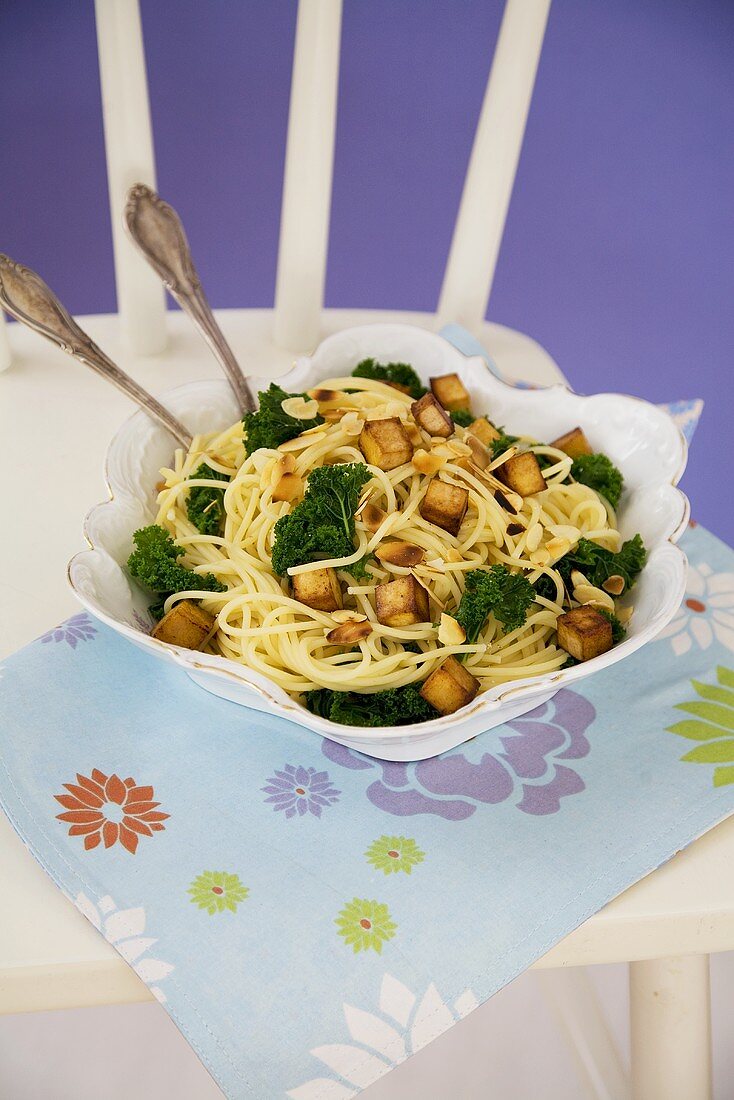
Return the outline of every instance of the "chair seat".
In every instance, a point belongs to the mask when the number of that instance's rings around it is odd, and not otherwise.
[[[0,658],[14,651],[77,609],[70,592],[62,582],[68,560],[82,543],[81,520],[88,508],[106,495],[100,469],[110,437],[132,409],[127,399],[26,329],[11,325],[13,364],[3,379],[4,400],[0,412],[0,461],[23,460],[24,477],[7,486],[8,508],[24,538],[4,543],[2,576],[22,579],[1,582],[3,631]],[[0,1013],[149,1000],[152,995],[134,973],[51,883],[0,814],[0,864],[4,889],[0,893]],[[572,966],[721,951],[734,947],[734,822],[731,818],[585,922],[535,965],[542,967]],[[218,376],[216,364],[185,318],[178,312],[168,315],[169,345],[165,355],[140,360],[123,353],[116,316],[94,316],[80,320],[92,337],[153,393],[196,378]],[[289,368],[294,356],[274,346],[270,337],[273,313],[268,310],[219,311],[219,319],[244,370],[276,376]],[[477,334],[505,375],[542,384],[563,380],[559,368],[533,339],[498,325],[485,324]],[[435,328],[434,314],[329,310],[323,314],[323,335],[359,323],[399,321]],[[44,485],[44,512],[33,508],[31,485]],[[34,577],[33,593],[22,581],[23,570]]]

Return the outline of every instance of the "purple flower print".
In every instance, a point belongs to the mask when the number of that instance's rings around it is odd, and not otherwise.
[[[325,755],[336,764],[352,770],[381,770],[381,777],[367,786],[366,795],[374,805],[396,817],[430,813],[452,821],[463,820],[473,815],[479,806],[501,803],[515,794],[521,794],[516,807],[530,815],[545,815],[559,812],[562,798],[584,791],[584,782],[574,769],[559,761],[579,760],[591,750],[585,732],[595,717],[595,708],[583,696],[562,688],[553,699],[518,719],[508,722],[502,730],[513,731],[500,737],[501,751],[481,752],[484,738],[439,757],[415,763],[397,763],[372,760],[336,743],[324,740],[322,748]]]
[[[42,635],[40,639],[41,643],[57,642],[67,642],[72,649],[76,648],[78,642],[92,639],[97,633],[97,629],[92,623],[90,617],[85,611],[70,618],[63,623]]]
[[[268,785],[261,789],[268,795],[264,802],[272,804],[275,811],[284,811],[287,819],[297,815],[301,817],[309,813],[320,819],[323,808],[338,802],[338,796],[342,793],[332,786],[327,772],[300,766],[285,765],[284,770],[275,772],[268,780]]]

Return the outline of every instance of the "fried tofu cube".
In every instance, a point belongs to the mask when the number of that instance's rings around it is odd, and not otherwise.
[[[594,453],[583,431],[580,427],[576,427],[555,440],[549,445],[564,452],[572,458],[576,458],[582,455]]]
[[[558,645],[578,661],[587,661],[611,649],[613,644],[611,622],[596,608],[586,605],[574,609],[563,615],[558,617],[556,624]]]
[[[394,417],[385,419],[366,421],[359,437],[359,446],[368,463],[384,471],[392,470],[410,461],[413,453],[413,447],[399,418]]]
[[[199,604],[192,600],[182,600],[173,607],[157,624],[151,632],[152,637],[170,644],[194,650],[200,650],[206,642],[214,627],[215,617],[203,610]]]
[[[411,573],[376,587],[376,609],[378,621],[384,625],[397,628],[430,621],[428,592]]]
[[[429,435],[447,437],[454,433],[454,425],[452,419],[433,394],[429,392],[412,404],[411,411],[415,420]]]
[[[434,478],[430,482],[426,493],[420,505],[420,514],[426,521],[444,529],[453,535],[457,535],[467,511],[469,495],[467,489]]]
[[[341,609],[343,605],[341,589],[337,575],[336,570],[332,568],[324,568],[296,574],[291,578],[294,598],[307,606],[320,611],[329,612]]]
[[[487,447],[495,440],[499,438],[501,433],[485,417],[481,417],[474,420],[469,426],[468,430]]]
[[[429,379],[432,392],[443,407],[451,412],[460,409],[468,409],[470,405],[470,396],[457,374],[453,373]]]
[[[529,451],[525,451],[518,454],[509,459],[496,470],[497,476],[510,488],[524,498],[547,488],[546,482],[535,454]]]
[[[478,692],[481,683],[453,656],[449,656],[438,668],[433,671],[420,688],[420,695],[442,715],[450,714],[472,701]]]

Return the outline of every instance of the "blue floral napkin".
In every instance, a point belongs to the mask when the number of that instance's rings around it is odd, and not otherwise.
[[[347,1100],[419,1049],[507,983],[601,906],[734,810],[734,553],[708,532],[695,527],[681,541],[692,562],[689,590],[680,613],[658,639],[620,665],[602,672],[531,712],[436,759],[409,764],[376,762],[274,716],[251,712],[205,693],[179,670],[153,660],[81,612],[7,661],[0,684],[0,803],[26,844],[52,878],[148,984],[231,1099]]]

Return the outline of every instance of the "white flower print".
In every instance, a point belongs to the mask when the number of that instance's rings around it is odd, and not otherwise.
[[[668,626],[662,631],[658,638],[670,638],[673,651],[676,656],[682,656],[690,650],[694,641],[701,649],[708,649],[715,639],[734,653],[734,573],[715,573],[707,563],[701,563],[698,567],[691,565],[689,569],[687,592],[680,609]]]
[[[451,1006],[444,1002],[433,984],[429,984],[420,1001],[410,989],[387,972],[380,986],[379,1013],[371,1013],[344,1003],[343,1009],[349,1035],[356,1044],[337,1043],[316,1047],[310,1052],[337,1077],[317,1077],[289,1091],[286,1095],[295,1100],[348,1100],[427,1044],[477,1007],[477,999],[470,990],[464,991]]]
[[[102,896],[96,905],[81,891],[75,899],[76,906],[82,913],[104,936],[133,968],[159,1002],[164,1003],[167,999],[160,986],[149,983],[163,981],[174,969],[173,965],[147,955],[150,948],[158,941],[154,938],[144,937],[146,918],[144,909],[140,907],[121,910],[109,895]]]

